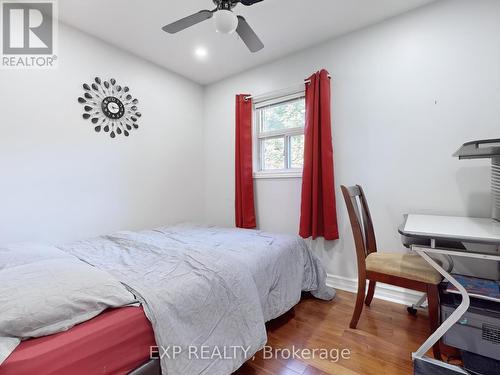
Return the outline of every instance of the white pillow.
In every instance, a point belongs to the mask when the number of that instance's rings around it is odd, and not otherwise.
[[[109,274],[79,260],[75,257],[70,256],[57,259],[42,260],[9,268],[0,269],[0,363],[14,350],[13,339],[20,339],[43,336],[67,330],[76,324],[89,320],[108,308],[125,306],[136,302],[134,295],[127,290],[123,285]]]
[[[42,260],[61,258],[74,258],[73,256],[53,246],[34,243],[16,243],[18,244],[4,245],[0,246],[0,271],[3,269],[36,262]]]

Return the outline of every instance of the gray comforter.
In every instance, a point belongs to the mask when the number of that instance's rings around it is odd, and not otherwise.
[[[229,375],[263,347],[266,341],[265,322],[285,313],[300,300],[301,291],[311,291],[317,298],[328,299],[334,298],[334,291],[325,285],[326,275],[318,260],[310,251],[303,240],[295,236],[275,235],[257,231],[230,229],[191,225],[179,225],[150,231],[134,232],[123,232],[75,243],[60,248],[87,262],[111,273],[127,286],[142,301],[146,315],[152,323],[157,343],[160,348],[162,371],[164,375],[189,375],[194,374]]]

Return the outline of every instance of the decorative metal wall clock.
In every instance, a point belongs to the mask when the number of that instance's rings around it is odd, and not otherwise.
[[[118,135],[130,136],[130,130],[139,128],[138,119],[142,116],[137,107],[138,100],[131,95],[127,86],[123,87],[117,84],[116,80],[112,78],[109,81],[96,77],[92,84],[83,83],[83,88],[85,92],[82,97],[78,97],[78,102],[84,106],[83,118],[91,121],[96,132],[104,131],[114,138]]]

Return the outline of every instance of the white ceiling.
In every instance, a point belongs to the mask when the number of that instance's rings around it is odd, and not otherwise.
[[[235,8],[235,12],[244,16],[265,44],[265,49],[252,55],[237,35],[222,35],[215,32],[212,19],[174,35],[167,34],[161,30],[162,26],[203,9],[214,9],[213,0],[59,0],[59,18],[64,22],[97,37],[202,84],[208,84],[242,71],[334,37],[378,22],[431,2],[435,0],[265,0],[250,7],[240,4]],[[203,61],[195,57],[194,50],[200,46],[206,47],[208,55]]]

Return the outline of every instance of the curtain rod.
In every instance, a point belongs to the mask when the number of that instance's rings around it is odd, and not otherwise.
[[[245,100],[246,101],[250,99],[254,99],[259,97],[268,96],[273,95],[271,94],[277,93],[281,91],[286,91],[296,86],[292,86],[290,87],[270,92],[264,94],[247,96],[244,98]],[[311,80],[309,79],[305,80],[302,83],[306,85],[311,83]],[[332,78],[330,74],[329,73],[328,77],[330,80]],[[303,84],[301,83],[299,84],[297,84],[297,86]]]

